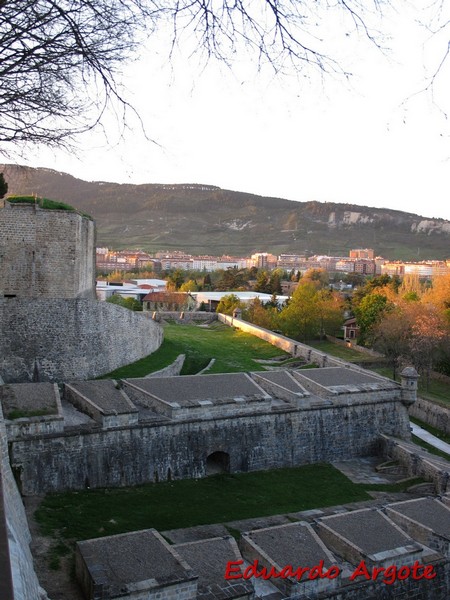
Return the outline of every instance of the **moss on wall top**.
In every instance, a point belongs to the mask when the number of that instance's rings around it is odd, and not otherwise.
[[[81,212],[69,205],[60,201],[50,200],[52,199],[43,198],[32,196],[28,196],[10,196],[6,198],[7,202],[14,204],[34,204],[38,205],[41,209],[58,210],[64,210],[77,213],[92,220],[91,216]]]

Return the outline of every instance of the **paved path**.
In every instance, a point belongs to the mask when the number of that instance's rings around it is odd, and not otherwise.
[[[441,440],[422,428],[415,424],[411,422],[411,429],[413,434],[422,440],[428,443],[438,449],[450,455],[450,444],[447,443]]]

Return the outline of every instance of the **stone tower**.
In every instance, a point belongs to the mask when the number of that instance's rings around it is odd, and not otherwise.
[[[72,210],[51,209],[42,208],[31,197],[29,202],[16,203],[5,201],[4,206],[0,211],[0,295],[6,298],[95,298],[95,225],[91,219]]]
[[[95,297],[95,222],[66,205],[52,201],[36,201],[32,196],[7,199],[0,211],[0,375],[6,383],[38,381],[57,381],[94,378],[149,355],[161,345],[163,335],[161,327],[143,315],[109,303],[97,301]]]

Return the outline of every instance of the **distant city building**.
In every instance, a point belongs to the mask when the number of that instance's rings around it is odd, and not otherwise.
[[[217,261],[217,269],[222,269],[226,270],[228,268],[232,268],[243,269],[252,267],[251,260],[252,259],[240,257],[225,256],[221,256]]]
[[[381,267],[381,273],[389,275],[403,277],[407,275],[413,275],[417,276],[421,279],[428,279],[437,276],[450,274],[450,267],[448,262],[440,261],[403,262],[399,261],[392,261],[390,262],[385,262]]]
[[[102,272],[121,271],[133,271],[147,268],[156,272],[160,272],[160,262],[146,253],[140,250],[133,250],[113,251],[106,248],[96,248],[96,266],[97,270]]]
[[[195,303],[194,298],[187,292],[154,292],[150,293],[143,298],[143,309],[147,311],[180,311],[193,310]]]
[[[374,259],[374,251],[375,250],[366,248],[364,249],[354,249],[350,250],[349,256],[350,258],[359,259]]]
[[[340,271],[349,273],[355,271],[355,261],[351,259],[340,259],[336,264],[336,271]]]
[[[251,255],[251,259],[253,262],[253,266],[264,269],[272,269],[277,267],[277,257],[272,254],[265,252],[259,252]]]
[[[354,272],[366,275],[371,275],[375,274],[376,269],[376,265],[374,260],[365,259],[361,259],[363,258],[354,260]]]
[[[217,266],[218,258],[214,256],[194,256],[192,263],[192,267],[194,270],[211,272],[216,270],[220,267]]]
[[[193,259],[192,255],[177,251],[171,252],[160,252],[156,253],[156,258],[160,260],[162,270],[180,269],[185,270],[191,270],[193,267]]]
[[[330,273],[355,273],[367,276],[386,274],[394,276],[416,275],[422,279],[429,279],[435,276],[450,273],[450,260],[446,261],[431,260],[418,262],[388,261],[382,257],[374,257],[374,249],[351,249],[348,256],[315,255],[307,257],[303,254],[284,253],[277,256],[267,252],[257,252],[248,257],[202,255],[194,256],[183,251],[161,251],[152,256],[141,250],[131,250],[113,251],[105,247],[96,248],[96,269],[101,272],[123,271],[128,272],[147,268],[157,273],[177,269],[210,272],[233,268],[238,269],[253,268],[270,270],[277,267],[285,270],[303,273],[312,269],[323,269]]]

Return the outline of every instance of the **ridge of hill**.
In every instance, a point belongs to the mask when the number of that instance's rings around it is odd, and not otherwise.
[[[88,182],[55,170],[3,164],[0,168],[4,173],[11,194],[32,194],[66,202],[83,212],[90,214],[97,222],[97,245],[115,248],[141,248],[151,252],[159,250],[184,250],[192,254],[223,254],[246,255],[259,251],[314,254],[347,255],[350,248],[373,247],[376,253],[390,259],[417,260],[450,258],[450,222],[443,219],[431,219],[392,209],[373,208],[341,203],[312,201],[301,202],[221,189],[215,186],[198,184],[121,184],[105,182]]]

